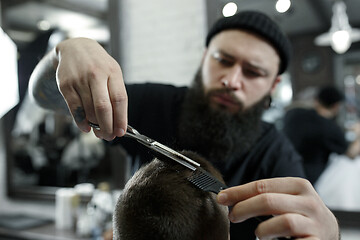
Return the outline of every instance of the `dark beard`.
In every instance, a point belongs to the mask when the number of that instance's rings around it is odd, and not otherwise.
[[[183,103],[178,130],[178,134],[181,146],[189,150],[195,151],[213,162],[223,162],[239,156],[242,153],[247,152],[258,138],[261,132],[261,117],[264,110],[264,106],[269,97],[265,97],[252,107],[246,110],[241,110],[236,113],[230,113],[220,107],[216,108],[210,106],[209,96],[205,96],[202,81],[201,70],[198,70],[193,83],[188,92]]]

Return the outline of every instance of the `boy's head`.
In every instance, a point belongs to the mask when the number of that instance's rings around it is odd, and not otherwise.
[[[219,240],[228,239],[229,229],[229,222],[227,217],[228,211],[226,207],[216,204],[216,194],[200,190],[187,180],[187,177],[191,175],[192,171],[179,164],[169,161],[162,161],[155,158],[153,161],[140,168],[129,181],[126,186],[116,205],[114,216],[114,239],[128,240],[155,239],[173,239],[171,240],[196,239]],[[220,174],[210,163],[191,152],[186,152],[185,155],[200,163],[203,168],[208,171],[220,180],[223,181]]]

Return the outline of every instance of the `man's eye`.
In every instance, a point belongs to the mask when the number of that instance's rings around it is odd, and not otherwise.
[[[222,65],[228,67],[232,66],[234,64],[234,60],[233,59],[225,58],[218,52],[214,52],[212,55],[212,57]]]
[[[243,71],[246,76],[255,78],[256,77],[260,77],[263,75],[257,71],[250,69],[244,69]]]
[[[222,58],[218,57],[220,58],[216,58],[216,60],[220,63],[225,66],[232,66],[234,62],[233,61]]]

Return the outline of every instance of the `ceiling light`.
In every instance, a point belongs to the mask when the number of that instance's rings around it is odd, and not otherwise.
[[[44,31],[46,31],[50,29],[51,27],[51,25],[49,21],[45,20],[41,20],[37,22],[37,26],[39,30]]]
[[[333,6],[333,14],[331,23],[331,27],[329,32],[324,33],[315,38],[315,44],[318,46],[331,46],[334,51],[340,54],[345,53],[350,47],[352,42],[360,41],[360,30],[352,28],[349,23],[348,17],[346,13],[346,4],[342,1],[336,1]]]
[[[276,3],[275,7],[276,9],[279,13],[283,13],[287,11],[290,7],[291,5],[291,1],[289,0],[278,0]]]
[[[358,85],[360,85],[360,75],[357,75],[355,80]]]
[[[350,34],[349,31],[345,30],[339,30],[334,32],[333,32],[331,36],[331,46],[335,52],[340,53],[340,54],[345,52],[350,48],[351,44]]]
[[[224,17],[229,17],[234,15],[237,11],[237,5],[235,3],[231,2],[230,2],[226,4],[223,8],[222,12]]]

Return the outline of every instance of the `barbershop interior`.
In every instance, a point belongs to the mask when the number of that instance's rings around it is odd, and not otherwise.
[[[190,87],[204,57],[206,35],[212,26],[219,18],[229,18],[240,11],[258,11],[270,17],[289,38],[291,45],[291,59],[286,70],[280,75],[281,79],[271,93],[269,107],[262,112],[261,119],[271,124],[290,141],[303,160],[305,173],[317,193],[339,222],[341,240],[360,240],[360,144],[360,96],[360,0],[153,0],[149,1],[133,0],[0,0],[0,220],[0,239],[54,239],[58,240],[79,239],[120,239],[113,236],[114,210],[118,199],[123,193],[126,184],[140,166],[139,162],[133,161],[121,144],[109,144],[95,135],[95,129],[87,133],[79,129],[70,114],[41,108],[29,93],[29,81],[35,68],[42,58],[62,41],[79,37],[94,39],[120,64],[125,84],[157,83],[170,84],[177,87]],[[321,141],[328,142],[336,130],[339,136],[330,144],[332,148],[326,149]],[[326,125],[313,119],[309,113],[326,120]]]

